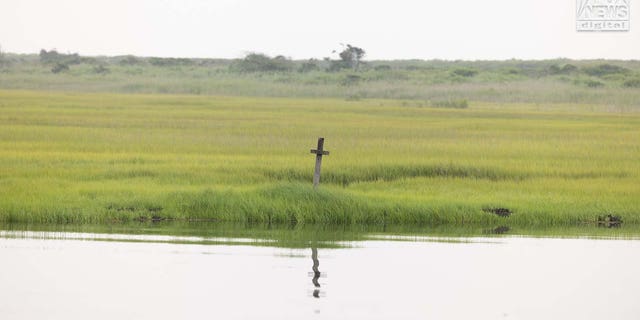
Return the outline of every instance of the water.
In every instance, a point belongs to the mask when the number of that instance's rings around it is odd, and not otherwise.
[[[640,306],[637,293],[640,288],[640,241],[632,239],[592,239],[581,237],[567,239],[502,236],[410,236],[360,232],[326,236],[326,232],[310,233],[281,230],[274,233],[264,232],[261,237],[220,237],[220,231],[206,236],[145,231],[136,235],[58,231],[0,231],[0,319],[636,319],[640,318]]]

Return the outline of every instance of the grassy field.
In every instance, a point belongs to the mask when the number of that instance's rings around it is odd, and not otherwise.
[[[417,100],[366,99],[347,101],[343,98],[286,98],[70,93],[0,90],[0,222],[83,223],[163,219],[287,223],[445,224],[574,225],[591,223],[604,214],[619,215],[626,224],[640,224],[640,114],[631,110],[611,109],[606,106],[563,103],[495,103],[471,101],[468,109],[431,108]],[[331,153],[323,162],[322,186],[316,192],[311,186],[314,158],[309,152],[320,135],[326,138],[325,146]],[[514,213],[508,218],[501,218],[484,210],[505,207]]]

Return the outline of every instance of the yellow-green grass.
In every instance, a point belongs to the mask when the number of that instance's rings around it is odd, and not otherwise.
[[[594,108],[571,105],[519,105],[473,104],[465,110],[426,108],[390,100],[347,101],[335,99],[208,97],[194,96],[47,93],[32,91],[0,91],[0,222],[95,223],[144,219],[169,219],[288,223],[399,224],[461,224],[558,225],[591,223],[604,214],[620,215],[626,224],[640,224],[640,113],[593,112]],[[331,153],[323,162],[322,185],[317,191],[311,187],[314,158],[309,152],[319,135],[326,138],[325,146]],[[507,219],[482,211],[489,208],[508,208],[514,213]]]

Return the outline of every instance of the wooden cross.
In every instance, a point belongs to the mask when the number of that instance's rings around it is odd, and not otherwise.
[[[313,185],[315,189],[319,185],[320,179],[321,166],[322,158],[323,155],[329,155],[329,151],[324,151],[323,148],[324,142],[324,138],[319,136],[318,140],[317,149],[312,149],[311,152],[312,154],[316,154],[316,160],[314,176],[313,181]]]

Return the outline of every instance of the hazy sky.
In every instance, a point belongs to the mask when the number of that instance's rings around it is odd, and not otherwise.
[[[592,33],[576,32],[576,0],[396,0],[392,1],[356,0],[139,0],[0,0],[0,44],[5,52],[35,53],[42,48],[91,55],[110,55],[131,54],[148,56],[203,57],[235,58],[252,51],[275,55],[280,54],[294,58],[320,58],[331,55],[331,50],[340,48],[339,43],[349,43],[367,50],[367,59],[488,59],[601,58],[640,59],[640,0],[631,0],[631,31],[615,33]]]

